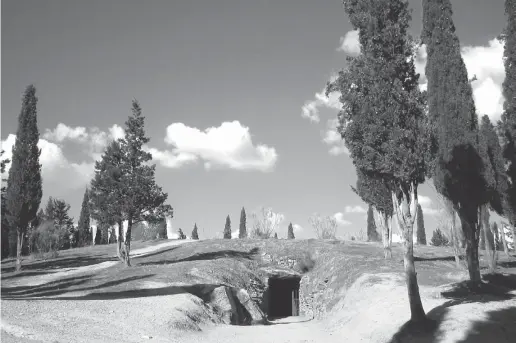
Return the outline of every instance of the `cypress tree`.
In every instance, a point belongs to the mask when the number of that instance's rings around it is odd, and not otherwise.
[[[242,207],[240,219],[239,232],[239,237],[240,239],[245,238],[247,238],[246,220],[246,213],[244,207]]]
[[[102,234],[100,224],[96,229],[95,241],[95,245],[99,245],[102,244]]]
[[[223,233],[223,238],[226,239],[231,239],[231,223],[229,215],[228,215],[226,219],[225,226]]]
[[[9,256],[9,227],[6,215],[6,197],[5,199],[6,188],[3,183],[8,180],[2,178],[1,197],[1,257],[2,259]],[[0,163],[1,170],[1,174],[4,175],[6,165],[11,161],[7,159],[2,159]],[[2,150],[0,155],[4,155],[4,150]]]
[[[505,79],[502,86],[503,94],[505,99],[504,108],[501,119],[498,123],[498,130],[502,143],[503,155],[504,161],[507,166],[506,172],[509,177],[508,188],[504,200],[504,212],[505,216],[511,224],[513,232],[513,237],[516,237],[516,1],[512,0],[505,0],[505,13],[508,19],[504,34],[505,46],[504,51]],[[516,252],[516,244],[514,244],[514,249]]]
[[[354,28],[358,30],[361,49],[361,55],[348,58],[348,66],[327,89],[327,93],[336,90],[341,92],[342,109],[339,113],[339,130],[349,151],[355,167],[368,176],[389,184],[393,206],[401,229],[404,234],[404,265],[411,315],[411,322],[422,322],[427,320],[421,301],[413,257],[413,228],[417,203],[417,186],[424,182],[426,170],[424,155],[426,148],[426,138],[423,133],[425,99],[418,87],[418,76],[415,72],[414,61],[415,56],[414,41],[407,32],[411,15],[406,0],[344,0],[344,7]]]
[[[10,250],[11,255],[16,255],[16,271],[21,270],[21,251],[23,242],[23,238],[28,228],[30,223],[36,215],[42,198],[42,189],[41,166],[39,159],[41,152],[37,145],[39,141],[39,133],[37,125],[37,100],[35,86],[31,85],[27,87],[22,100],[22,108],[18,120],[18,126],[16,138],[12,153],[12,161],[8,176],[6,195],[6,214],[11,232],[10,239]]]
[[[417,209],[417,230],[416,234],[417,238],[417,244],[423,245],[427,245],[426,239],[426,235],[424,221],[423,213],[422,208],[420,204],[418,204]]]
[[[290,222],[288,227],[288,231],[287,238],[290,239],[295,239],[295,237],[293,227],[291,222]]]
[[[78,233],[78,245],[81,246],[91,245],[91,235],[90,230],[91,232],[90,222],[89,199],[89,194],[88,189],[86,189],[83,198],[81,210],[77,229]]]
[[[198,240],[199,238],[198,233],[198,229],[196,224],[195,222],[194,226],[191,236],[192,239],[194,240]]]
[[[479,155],[478,132],[478,122],[472,90],[461,54],[459,42],[452,19],[452,8],[450,0],[423,0],[423,24],[422,41],[427,47],[427,62],[425,72],[428,79],[428,88],[427,92],[429,128],[431,140],[431,149],[432,167],[430,171],[437,191],[452,202],[459,216],[466,241],[466,256],[470,280],[474,282],[481,282],[478,253],[478,209],[485,201],[485,181],[483,177],[483,163]]]

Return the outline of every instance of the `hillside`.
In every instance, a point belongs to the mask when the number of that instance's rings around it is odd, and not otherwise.
[[[394,246],[392,260],[385,261],[380,244],[341,241],[298,240],[210,240],[189,242],[179,245],[180,241],[136,242],[134,246],[140,255],[133,258],[133,267],[127,269],[113,258],[115,245],[84,248],[65,251],[60,258],[49,261],[28,263],[20,276],[11,273],[12,262],[2,263],[2,341],[57,341],[98,342],[103,341],[138,342],[149,339],[156,341],[199,339],[199,335],[209,333],[209,337],[219,337],[217,341],[236,341],[247,334],[252,335],[245,340],[251,341],[280,330],[295,341],[296,327],[312,327],[327,339],[345,336],[372,342],[414,341],[413,332],[402,326],[409,317],[400,246]],[[456,269],[450,249],[416,245],[415,250],[418,279],[425,310],[440,323],[439,330],[445,329],[443,342],[458,342],[472,333],[466,323],[480,321],[477,326],[490,325],[484,332],[516,329],[508,323],[516,322],[516,301],[512,297],[516,288],[516,258],[501,255],[499,274],[485,277],[489,290],[479,296],[449,285],[464,280],[467,274]],[[268,280],[273,277],[300,278],[299,295],[301,322],[281,325],[236,326],[223,324],[263,324],[269,322],[259,313],[267,311]],[[493,316],[503,315],[499,323],[485,320],[489,311],[497,311]],[[425,342],[435,342],[435,329],[429,333],[421,334]],[[459,320],[449,322],[447,318],[456,312]]]

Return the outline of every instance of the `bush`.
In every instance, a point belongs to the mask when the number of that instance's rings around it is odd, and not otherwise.
[[[305,253],[305,254],[297,259],[297,263],[296,264],[295,269],[303,273],[306,273],[313,269],[315,265],[315,261],[309,253]]]
[[[57,257],[57,252],[62,246],[66,239],[66,235],[69,233],[67,229],[58,227],[55,226],[52,220],[47,220],[37,227],[33,234],[32,240],[33,239],[35,251],[40,255],[48,255],[53,257]]]
[[[449,245],[449,241],[448,239],[438,227],[436,230],[434,230],[431,240],[431,244],[434,246],[445,246]]]

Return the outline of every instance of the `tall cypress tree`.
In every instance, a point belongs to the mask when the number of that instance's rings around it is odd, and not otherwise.
[[[6,188],[4,185],[4,181],[8,181],[2,177],[1,183],[2,181],[1,194],[1,257],[2,259],[9,256],[9,226],[8,221],[6,215],[6,197],[5,199]],[[1,174],[4,174],[6,165],[11,161],[8,159],[2,159],[0,163],[1,170]],[[4,150],[2,150],[0,155],[4,155]]]
[[[427,93],[431,142],[432,167],[431,173],[437,191],[451,201],[459,216],[466,241],[466,255],[470,280],[474,282],[481,282],[478,253],[478,208],[484,203],[486,190],[483,174],[483,162],[479,154],[478,133],[478,122],[472,90],[461,54],[459,40],[456,34],[452,18],[452,8],[450,0],[423,0],[423,23],[422,42],[426,44],[428,57],[425,72],[428,79],[428,88]]]
[[[223,233],[223,238],[226,239],[231,239],[231,223],[229,215],[228,215],[226,219],[225,225]]]
[[[287,238],[290,239],[295,239],[295,237],[293,227],[291,222],[290,222],[288,227],[288,231]]]
[[[504,214],[511,224],[513,231],[513,237],[516,237],[516,0],[505,0],[505,12],[508,19],[504,37],[505,41],[504,60],[506,76],[502,86],[504,98],[505,98],[504,111],[498,124],[499,135],[502,141],[503,157],[507,168],[506,172],[509,177],[508,187],[504,201]]]
[[[78,245],[81,246],[92,245],[91,236],[90,218],[89,203],[89,192],[87,188],[84,193],[83,200],[77,229],[78,231]]]
[[[423,245],[427,245],[425,227],[424,222],[424,218],[422,208],[420,204],[418,204],[417,209],[417,215],[416,213],[417,219],[417,229],[416,233],[417,239],[417,244]]]
[[[199,238],[198,233],[198,229],[196,224],[195,222],[194,227],[191,235],[191,239],[196,240],[200,239]]]
[[[21,270],[21,250],[24,236],[28,228],[30,223],[36,215],[42,198],[42,189],[41,166],[39,159],[41,152],[37,145],[39,140],[39,133],[37,125],[37,100],[35,86],[31,85],[27,87],[22,100],[22,108],[18,120],[18,129],[12,155],[12,163],[9,171],[6,194],[6,214],[12,234],[10,236],[10,251],[11,255],[16,254],[16,271]]]
[[[424,106],[425,99],[418,87],[418,76],[415,71],[414,61],[415,55],[413,40],[407,32],[411,16],[407,2],[402,0],[344,0],[344,7],[354,28],[358,30],[361,49],[361,55],[348,59],[348,66],[328,88],[327,91],[337,90],[341,92],[342,109],[339,113],[339,130],[349,151],[355,167],[363,172],[369,177],[380,180],[390,185],[392,201],[401,231],[404,233],[404,267],[412,322],[426,322],[426,317],[421,301],[413,257],[413,228],[417,203],[417,186],[424,182],[426,169],[424,154],[426,147],[426,140],[423,134]]]
[[[246,220],[246,213],[244,207],[242,207],[240,219],[239,232],[239,237],[240,239],[245,238],[247,238]]]

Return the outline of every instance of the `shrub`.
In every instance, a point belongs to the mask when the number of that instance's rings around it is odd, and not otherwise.
[[[438,227],[436,230],[434,230],[431,240],[431,244],[434,246],[446,246],[449,244],[449,240],[448,239]]]
[[[337,222],[335,218],[330,216],[321,216],[316,213],[309,218],[309,221],[313,228],[315,232],[318,239],[336,239]]]
[[[315,261],[309,253],[304,253],[301,257],[297,258],[297,262],[295,266],[295,269],[303,273],[307,273],[313,269],[315,265]]]
[[[52,220],[46,220],[41,224],[37,227],[32,238],[34,243],[35,251],[40,255],[48,255],[52,257],[57,257],[57,252],[61,247],[63,243],[68,232],[66,228],[55,226]]]

